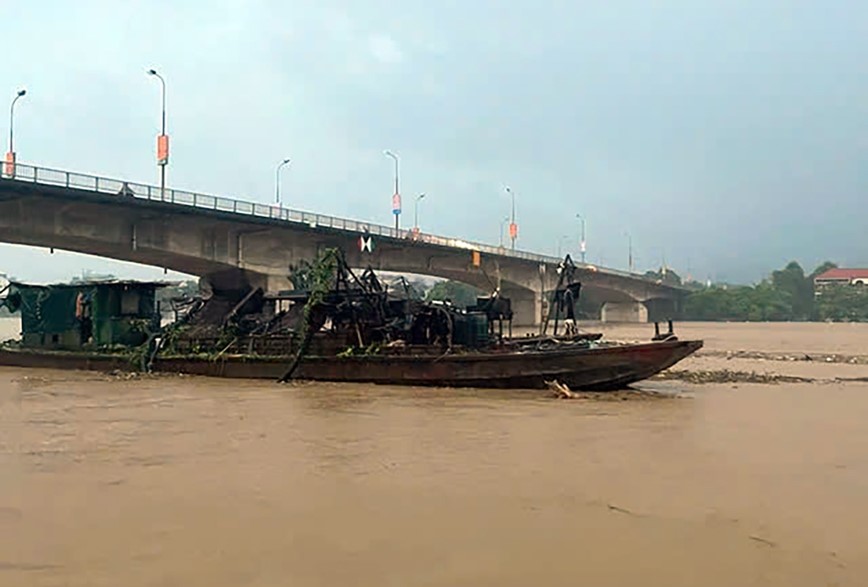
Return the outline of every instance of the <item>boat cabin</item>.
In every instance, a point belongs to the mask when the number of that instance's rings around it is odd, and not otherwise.
[[[158,332],[160,321],[159,305],[156,300],[156,290],[169,284],[154,282],[119,281],[86,281],[66,284],[40,285],[11,282],[6,297],[0,302],[13,312],[21,312],[22,347],[74,350],[86,347],[137,346],[145,342],[150,334]]]

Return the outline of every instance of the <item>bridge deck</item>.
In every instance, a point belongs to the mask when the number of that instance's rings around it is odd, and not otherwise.
[[[157,186],[87,174],[16,163],[12,174],[6,173],[11,170],[6,168],[0,182],[11,181],[83,190],[112,197],[123,196],[245,216],[269,219],[282,222],[303,224],[312,227],[322,227],[397,239],[407,239],[438,246],[476,251],[486,254],[556,265],[561,259],[556,257],[464,240],[425,233],[415,233],[411,230],[398,230],[388,226],[288,208],[277,205],[264,204],[170,188],[163,190]],[[598,267],[591,264],[575,263],[580,267],[628,278],[646,280],[643,276],[606,267]]]

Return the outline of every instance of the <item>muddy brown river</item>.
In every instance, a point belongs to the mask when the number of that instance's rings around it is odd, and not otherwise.
[[[431,389],[310,383],[281,386],[267,382],[175,377],[126,378],[90,373],[0,368],[0,585],[69,586],[207,585],[212,586],[465,585],[722,586],[863,586],[868,582],[868,384],[858,380],[868,367],[855,359],[868,353],[868,325],[798,325],[690,324],[678,332],[708,339],[707,351],[678,368],[816,374],[815,382],[766,384],[650,381],[640,387],[664,394],[557,400],[542,392]],[[649,327],[606,328],[607,335],[647,338]],[[761,359],[726,357],[731,350],[771,353]],[[811,353],[848,355],[827,360]]]

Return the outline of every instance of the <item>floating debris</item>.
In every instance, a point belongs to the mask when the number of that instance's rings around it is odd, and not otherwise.
[[[696,384],[719,383],[758,383],[767,384],[790,383],[812,383],[818,380],[811,378],[765,373],[749,372],[724,369],[720,370],[669,370],[657,375],[653,379],[664,380],[678,380]]]
[[[545,384],[554,392],[553,397],[557,399],[572,399],[606,401],[624,401],[642,399],[668,399],[682,397],[675,394],[663,393],[647,390],[633,389],[629,389],[618,391],[598,392],[588,391],[573,391],[567,386],[555,380],[556,381],[546,381]]]
[[[773,548],[777,546],[775,542],[769,540],[755,535],[748,536],[749,539],[760,543]]]
[[[831,353],[820,353],[810,354],[801,352],[795,353],[787,353],[743,350],[729,351],[716,351],[702,350],[697,354],[706,357],[722,357],[728,360],[735,359],[748,359],[764,361],[811,362],[839,363],[868,365],[868,355],[851,355]]]

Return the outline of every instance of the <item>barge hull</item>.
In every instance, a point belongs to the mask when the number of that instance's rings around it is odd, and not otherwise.
[[[477,352],[440,355],[373,355],[353,357],[307,357],[300,364],[293,378],[303,380],[425,386],[532,389],[543,389],[548,381],[556,380],[576,390],[616,390],[650,377],[674,364],[701,348],[703,342],[678,340],[588,348],[516,352]],[[227,378],[278,379],[287,368],[290,358],[233,355],[214,360],[201,357],[158,357],[152,365],[153,371]],[[136,367],[125,357],[87,353],[22,350],[0,350],[0,364],[9,366],[107,371],[118,370],[135,371]]]

